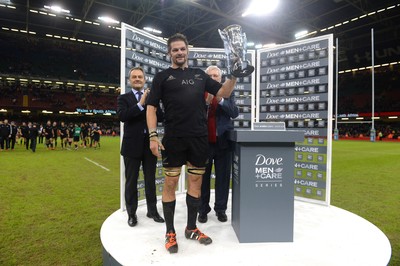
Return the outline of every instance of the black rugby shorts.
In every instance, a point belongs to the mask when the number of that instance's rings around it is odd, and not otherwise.
[[[208,162],[208,136],[203,136],[201,137],[165,137],[162,139],[162,143],[165,149],[166,150],[162,150],[163,166],[167,168],[170,167],[180,167],[188,162],[197,167],[205,167]]]

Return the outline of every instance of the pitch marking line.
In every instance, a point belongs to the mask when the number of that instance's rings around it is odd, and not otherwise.
[[[107,171],[109,171],[111,170],[107,168],[94,161],[93,161],[86,157],[83,158],[90,162],[98,166]]]

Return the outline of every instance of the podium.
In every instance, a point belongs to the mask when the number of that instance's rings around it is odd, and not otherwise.
[[[274,131],[252,130],[235,130],[230,133],[230,140],[234,142],[232,170],[232,225],[239,242],[243,243],[264,242],[293,242],[294,198],[294,149],[296,141],[304,141],[304,131]]]

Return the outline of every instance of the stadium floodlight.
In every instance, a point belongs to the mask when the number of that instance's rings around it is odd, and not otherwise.
[[[5,109],[0,109],[0,112],[6,113],[8,111]]]
[[[300,31],[296,33],[295,33],[294,37],[295,35],[295,39],[299,39],[306,36],[308,33],[308,31],[307,30],[304,30]]]
[[[146,31],[157,34],[161,34],[163,32],[161,31],[160,30],[149,27],[144,27],[143,29]]]
[[[274,47],[278,44],[274,43],[268,43],[266,44],[265,44],[261,47],[265,48],[269,48]]]
[[[276,9],[279,4],[280,0],[267,0],[269,1],[263,0],[253,0],[250,4],[246,11],[242,14],[242,18],[243,17],[250,15],[264,15],[270,13]]]
[[[60,13],[68,13],[69,15],[70,11],[70,10],[63,9],[63,8],[57,5],[48,6],[46,5],[45,4],[44,8],[49,9],[55,12]]]
[[[255,45],[255,43],[253,42],[247,42],[247,47],[254,47]]]
[[[121,22],[119,21],[107,16],[101,16],[99,17],[98,18],[98,19],[104,22],[112,24],[118,24]]]

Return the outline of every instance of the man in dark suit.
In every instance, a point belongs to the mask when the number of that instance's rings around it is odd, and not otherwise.
[[[203,176],[201,190],[201,204],[199,211],[198,222],[205,223],[208,219],[207,215],[211,210],[209,203],[210,199],[210,183],[212,166],[214,161],[215,181],[215,202],[214,207],[218,220],[222,222],[227,222],[227,217],[226,212],[229,193],[230,178],[231,170],[232,150],[231,143],[228,138],[229,131],[233,129],[233,124],[232,120],[238,116],[239,112],[238,108],[235,103],[233,94],[228,98],[215,97],[208,93],[206,100],[208,107],[208,120],[209,154],[209,162],[207,165],[206,170]],[[220,69],[215,66],[210,66],[205,71],[210,77],[221,83],[222,74]]]
[[[11,130],[10,137],[11,135],[10,140],[10,144],[11,150],[14,150],[16,141],[17,130],[17,126],[16,126],[14,121],[11,121],[11,124],[10,128]]]
[[[145,74],[142,68],[136,67],[130,70],[129,75],[129,79],[132,89],[123,94],[118,97],[118,109],[117,111],[120,122],[124,122],[123,137],[121,149],[121,154],[124,160],[126,181],[125,184],[125,200],[127,212],[129,217],[128,222],[129,226],[134,227],[137,223],[137,217],[136,212],[138,204],[138,192],[137,185],[139,174],[140,165],[142,164],[145,184],[145,192],[147,207],[147,217],[154,219],[155,222],[164,222],[164,219],[159,215],[156,205],[157,201],[156,194],[155,176],[157,160],[157,157],[153,155],[150,149],[149,138],[149,134],[146,121],[146,100],[149,90],[144,88],[145,82]]]
[[[34,153],[36,150],[37,139],[39,134],[39,129],[37,127],[36,123],[34,124],[33,125],[30,121],[28,124],[29,134],[30,144],[30,148]]]

